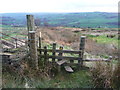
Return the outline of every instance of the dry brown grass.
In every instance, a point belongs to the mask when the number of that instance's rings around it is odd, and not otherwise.
[[[37,30],[37,34],[39,37],[39,32],[42,32],[42,38],[43,40],[41,41],[52,44],[53,42],[57,42],[55,43],[65,46],[63,45],[68,46],[69,46],[73,49],[77,50],[79,49],[80,37],[81,35],[80,34],[81,32],[81,34],[85,32],[86,31],[83,31],[79,32],[79,34],[77,33],[72,32],[73,29],[71,27],[70,29],[60,28],[56,27],[58,28],[53,27],[55,28],[49,28],[43,27],[45,28],[40,28]],[[94,40],[87,38],[86,41],[85,47],[85,51],[91,54],[96,55],[109,55],[113,56],[117,55],[115,54],[117,51],[112,49],[108,43],[108,45],[106,44],[99,44],[94,41]]]
[[[96,88],[120,88],[119,83],[120,85],[120,63],[117,64],[116,67],[112,64],[114,63],[108,63],[110,64],[102,62],[97,62],[96,65],[96,67],[92,69],[91,70],[93,81],[95,89]]]

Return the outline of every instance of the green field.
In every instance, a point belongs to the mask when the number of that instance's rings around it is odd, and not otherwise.
[[[96,27],[107,28],[105,27],[110,28],[117,28],[118,26],[118,14],[116,13],[99,12],[98,12],[86,12],[82,13],[3,13],[2,16],[2,24],[4,25],[21,26],[26,26],[26,16],[27,14],[31,14],[34,15],[35,19],[40,19],[40,25],[43,26],[44,26],[44,23],[46,23],[50,26],[57,26],[74,27],[79,27],[77,28],[83,27],[83,28],[85,27],[98,28]]]

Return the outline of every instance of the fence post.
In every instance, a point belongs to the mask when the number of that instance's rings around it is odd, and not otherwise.
[[[30,56],[31,60],[32,60],[30,64],[33,64],[30,66],[37,68],[38,70],[38,57],[36,43],[36,38],[35,31],[29,31],[29,36],[30,44],[29,48]]]
[[[56,50],[55,52],[56,48],[56,43],[53,43],[53,47],[52,51],[53,49],[52,54],[54,57],[52,58],[52,62],[55,62],[55,56]]]
[[[38,60],[37,47],[36,39],[35,30],[34,18],[33,15],[26,15],[27,21],[28,37],[28,44],[29,48],[30,56],[31,59],[30,64],[33,68],[38,69]]]
[[[42,55],[41,50],[41,31],[39,34],[39,52],[40,56],[39,54],[38,66],[40,65],[41,59],[41,53]]]
[[[29,36],[29,31],[35,31],[35,28],[34,19],[33,15],[26,15],[27,20],[27,24],[28,34],[28,47],[30,42],[29,38],[30,34]]]
[[[17,34],[16,36],[15,42],[16,44],[16,49],[17,47]]]
[[[39,48],[41,49],[41,33],[40,31],[39,40]],[[40,52],[41,55],[41,50]]]
[[[80,46],[79,51],[80,49],[79,57],[82,59],[78,61],[78,62],[82,68],[83,64],[83,57],[85,45],[85,40],[86,36],[81,36],[80,39]]]
[[[47,58],[47,47],[45,45],[44,50],[44,61],[46,64]]]
[[[63,48],[64,47],[60,46],[59,50],[61,50],[61,52],[59,52],[58,56],[62,56],[62,52]],[[61,66],[58,66],[58,72],[62,71],[61,70]],[[62,60],[63,59],[58,59],[58,61]]]

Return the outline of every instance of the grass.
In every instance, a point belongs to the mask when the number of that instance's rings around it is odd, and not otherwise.
[[[120,68],[119,70],[120,66],[119,60],[117,63],[113,62],[112,62],[108,64],[109,63],[98,62],[94,64],[95,66],[95,68],[91,69],[92,76],[95,89],[96,88],[113,88],[117,90],[118,89],[119,90],[120,88],[119,84],[120,82]]]
[[[44,80],[42,84],[41,82],[39,83],[38,84],[36,87],[39,88],[46,88],[47,85],[47,88],[88,88],[92,87],[91,80],[90,81],[90,76],[89,76],[87,71],[81,71],[79,72],[72,73],[70,74],[71,73],[66,73],[56,76],[54,80],[47,80],[47,84]]]
[[[66,72],[64,68],[63,67],[61,72],[56,74],[53,78],[45,77],[43,74],[42,78],[40,75],[37,75],[37,77],[28,77],[30,73],[27,73],[29,74],[23,77],[19,77],[16,73],[15,75],[5,72],[3,74],[3,87],[6,88],[25,88],[26,86],[25,87],[26,82],[28,85],[27,87],[38,88],[91,88],[93,87],[92,80],[90,75],[90,71],[88,70],[84,70],[76,71],[76,69],[74,73],[70,73]],[[44,43],[43,47],[44,46],[46,45],[49,49],[52,48],[52,45],[51,45]],[[66,46],[65,49],[66,49],[70,48]],[[58,48],[61,45],[57,45]],[[34,73],[31,74],[34,75]],[[46,78],[43,78],[44,77]]]
[[[98,36],[88,35],[89,37],[90,38],[94,40],[98,43],[103,44],[114,44],[118,46],[118,39],[116,38],[109,38],[104,35]]]
[[[27,78],[27,80],[25,81],[22,82],[19,77],[15,78],[15,77],[8,74],[8,73],[5,75],[4,76],[3,81],[4,79],[3,83],[4,81],[3,85],[4,88],[25,88],[25,85],[26,81],[27,81],[29,87],[36,88],[92,88],[93,86],[91,80],[90,74],[89,71],[84,70],[80,70],[82,71],[72,73],[68,73],[64,72],[57,75],[55,78],[51,79],[43,78],[45,79],[40,79],[40,77],[39,77],[36,79]],[[8,81],[5,82],[5,80],[6,80]]]

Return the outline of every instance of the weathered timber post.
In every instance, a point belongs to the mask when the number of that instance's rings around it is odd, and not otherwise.
[[[38,69],[38,59],[37,48],[36,37],[35,30],[34,19],[33,15],[27,15],[26,18],[27,16],[27,21],[28,35],[28,43],[30,55],[31,61],[30,62],[30,66],[32,66],[32,68],[37,69]]]
[[[53,43],[53,50],[52,48],[53,52],[52,50],[53,59],[52,57],[52,62],[55,62],[55,53],[56,47],[56,43]]]
[[[41,31],[39,34],[39,53],[40,55],[39,54],[38,66],[40,65],[41,59]]]
[[[58,56],[62,56],[64,54],[62,53],[63,47],[61,46],[60,45],[59,50],[61,50],[61,52],[59,52]],[[60,73],[61,70],[61,66],[58,66],[58,70]],[[58,59],[58,61],[62,60],[63,59]]]
[[[27,24],[28,34],[28,47],[30,42],[29,37],[29,31],[35,31],[35,28],[34,19],[33,15],[26,15],[27,20]]]
[[[78,61],[78,62],[82,68],[83,64],[83,58],[85,45],[85,40],[86,36],[81,36],[80,39],[80,46],[79,51],[80,49],[79,57],[82,59]]]
[[[37,70],[38,68],[38,56],[37,51],[36,38],[35,31],[29,31],[29,38],[30,42],[29,46],[30,44],[29,49],[31,61],[30,60],[31,64],[30,62],[31,66],[32,66],[36,68]]]
[[[39,48],[41,49],[41,33],[40,31],[39,40]],[[40,52],[41,55],[41,50]]]
[[[16,49],[17,47],[17,34],[16,36],[15,42],[16,44]]]
[[[44,66],[47,62],[47,47],[45,45],[44,50]]]

